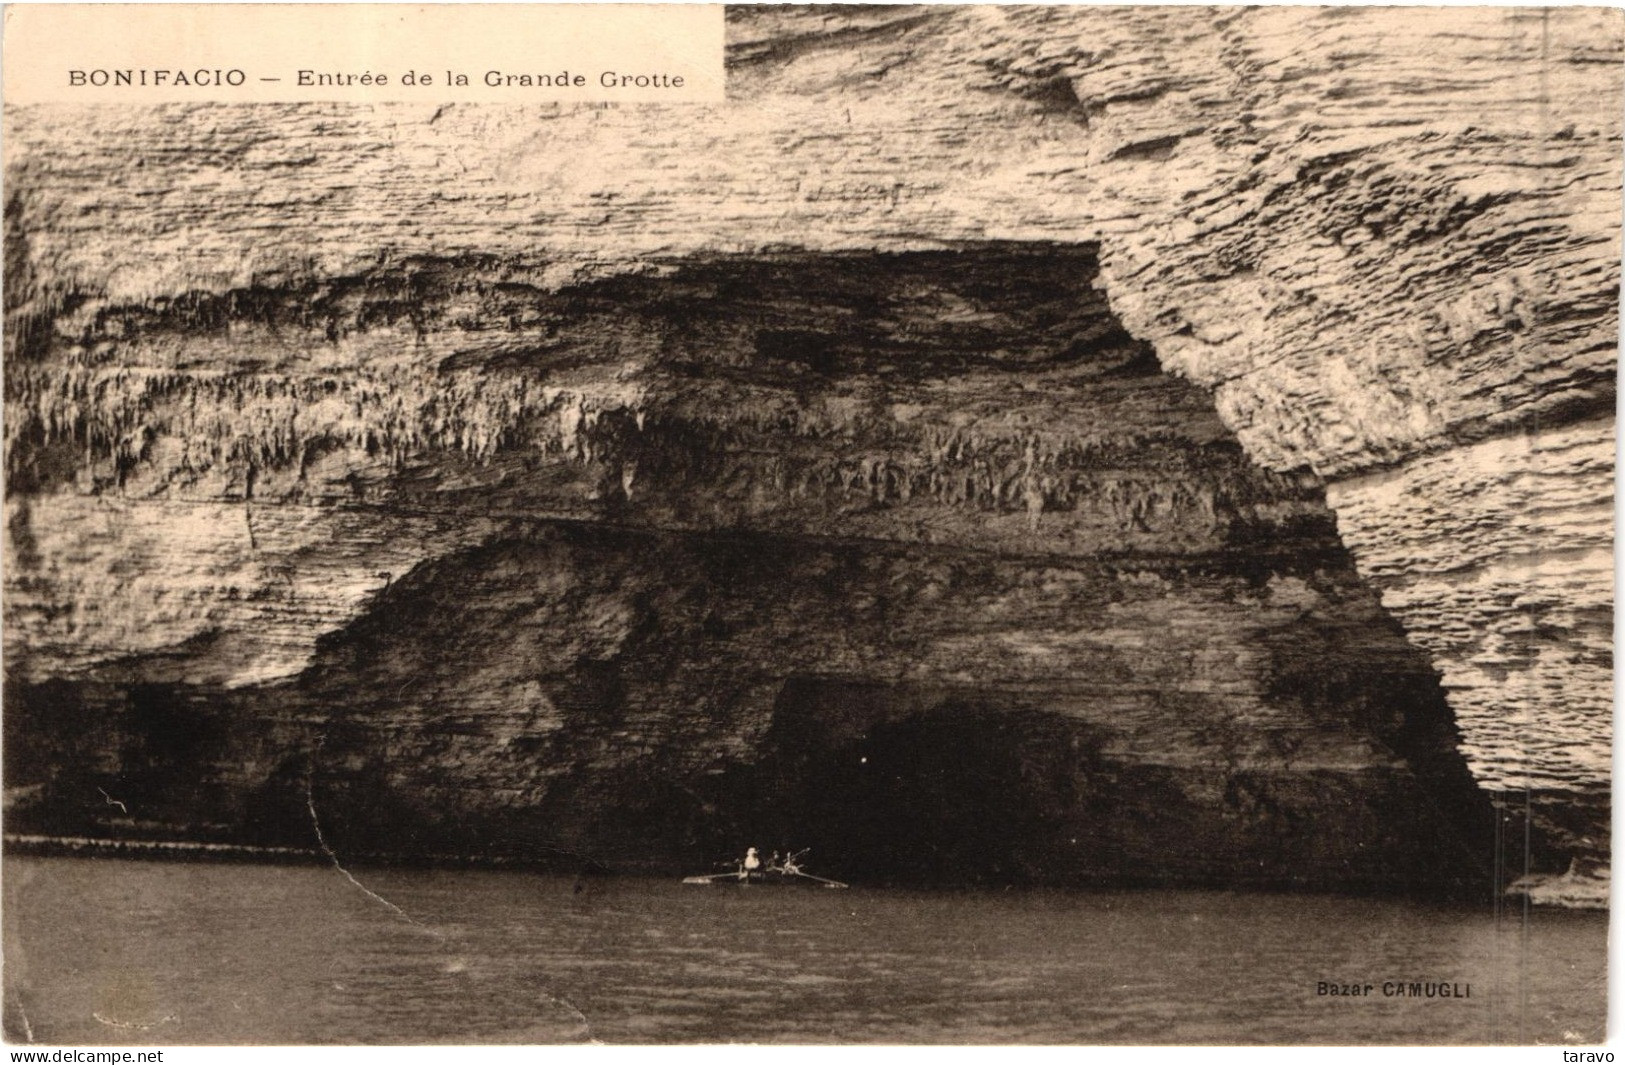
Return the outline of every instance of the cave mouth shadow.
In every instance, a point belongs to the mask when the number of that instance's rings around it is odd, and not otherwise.
[[[755,812],[741,826],[764,852],[810,849],[809,861],[816,871],[878,883],[924,886],[997,886],[1041,883],[1057,874],[1053,840],[1090,807],[1089,777],[1100,771],[1100,734],[1086,725],[1024,704],[1018,696],[1000,706],[996,693],[971,693],[792,678],[785,686],[765,741],[766,754],[740,784]]]
[[[1440,809],[1426,782],[1405,769],[1350,773],[1334,769],[1214,765],[1113,755],[1115,727],[1101,714],[1053,705],[1042,692],[794,677],[781,690],[758,762],[715,781],[715,808],[726,811],[731,843],[713,835],[718,848],[756,846],[765,855],[810,847],[809,870],[862,884],[934,888],[1064,887],[1098,889],[1189,887],[1231,890],[1310,891],[1479,900],[1494,888],[1481,863],[1484,848],[1461,846],[1491,827],[1475,810]]]

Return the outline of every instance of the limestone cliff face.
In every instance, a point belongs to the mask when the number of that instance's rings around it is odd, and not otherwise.
[[[1611,656],[1611,451],[1618,284],[1621,20],[1604,10],[754,8],[731,14],[730,102],[717,108],[195,107],[8,110],[8,675],[37,714],[176,699],[261,708],[264,783],[282,746],[347,735],[357,774],[373,721],[404,720],[428,737],[439,703],[390,701],[326,656],[504,543],[521,575],[551,572],[560,520],[625,528],[616,551],[687,562],[695,536],[745,535],[865,556],[893,582],[933,550],[1037,575],[1106,566],[1174,582],[1165,598],[1204,620],[1187,630],[1152,610],[1116,629],[1102,590],[959,603],[966,616],[1005,619],[966,644],[909,595],[893,600],[896,621],[839,638],[914,629],[991,673],[984,694],[937,651],[905,648],[855,666],[829,630],[776,622],[815,667],[736,647],[694,651],[694,662],[753,660],[763,674],[699,716],[732,745],[659,778],[788,772],[774,738],[840,703],[866,706],[849,737],[892,730],[931,752],[941,706],[958,705],[971,746],[1000,720],[1140,766],[1150,757],[1071,687],[1097,667],[1074,644],[1093,630],[1160,651],[1123,667],[1128,688],[1224,689],[1228,722],[1305,710],[1256,649],[1286,626],[1270,605],[1291,581],[1337,651],[1389,664],[1363,672],[1415,693],[1437,669],[1473,774],[1492,791],[1536,790],[1545,861],[1605,857]],[[483,716],[547,700],[498,669],[465,720],[468,750],[499,750]],[[521,808],[564,779],[553,754],[479,779]],[[1459,794],[1430,751],[1449,745],[1449,715],[1435,702],[1397,748]],[[632,607],[587,629],[675,631],[671,613]],[[1233,739],[1175,743],[1188,764],[1238,764]],[[1242,801],[1220,786],[1188,814],[1211,829]],[[659,700],[593,673],[597,708]],[[571,765],[623,765],[632,741],[604,740],[604,759],[572,752]],[[1426,662],[1410,654],[1357,588],[1371,588]],[[1325,698],[1355,708],[1384,700],[1381,684]],[[986,661],[999,640],[1021,649],[1008,677]],[[1392,765],[1345,750],[1317,766]],[[1352,710],[1362,732],[1386,737],[1377,711]],[[1027,626],[1025,608],[1088,621]],[[539,710],[534,728],[587,742]],[[1252,602],[1256,625],[1214,603]],[[681,685],[659,698],[712,706]],[[609,775],[569,785],[602,798]],[[333,702],[354,703],[350,724],[331,723]],[[1280,809],[1325,810],[1304,791]],[[740,602],[773,598],[759,576]],[[1275,769],[1309,770],[1277,751]]]

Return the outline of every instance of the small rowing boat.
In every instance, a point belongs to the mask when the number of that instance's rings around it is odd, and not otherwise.
[[[845,889],[850,886],[843,882],[806,873],[799,866],[799,860],[808,852],[804,851],[787,856],[780,864],[750,865],[755,859],[755,851],[752,847],[744,861],[737,863],[734,870],[713,874],[689,876],[683,879],[683,884],[710,885],[817,886]]]
[[[830,888],[849,888],[846,883],[801,872],[789,873],[778,871],[757,871],[748,873],[740,872],[727,872],[715,874],[688,876],[683,879],[683,884],[718,885],[726,886],[730,884],[776,886],[801,885],[818,885]]]

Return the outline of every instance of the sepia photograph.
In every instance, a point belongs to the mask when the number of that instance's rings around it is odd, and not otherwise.
[[[11,1046],[621,1045],[1594,1046],[1606,1042],[1625,12],[1611,7],[808,5],[24,5],[4,10],[3,1024]]]

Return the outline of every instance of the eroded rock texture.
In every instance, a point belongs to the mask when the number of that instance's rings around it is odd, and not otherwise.
[[[1482,843],[1451,731],[1480,785],[1535,809],[1534,868],[1605,861],[1611,666],[1612,417],[1617,329],[1621,20],[1605,10],[757,8],[730,15],[730,101],[723,107],[46,107],[7,111],[8,784],[44,825],[71,807],[83,831],[135,831],[81,793],[194,763],[223,817],[209,832],[285,839],[319,793],[358,839],[409,822],[438,850],[461,819],[478,840],[601,852],[716,843],[731,830],[826,832],[878,853],[843,808],[817,807],[807,781],[829,775],[871,807],[925,806],[978,840],[940,781],[951,751],[987,750],[985,790],[1017,794],[1043,867],[1075,877],[1253,879],[1323,885],[1415,882],[1443,836]],[[842,775],[864,743],[908,763],[903,792]],[[164,749],[165,713],[215,721],[214,741]],[[1142,836],[1085,835],[1081,859],[1061,844],[1103,817],[1147,826]],[[650,779],[671,790],[664,836],[652,805],[617,800]],[[941,839],[899,868],[926,877],[943,868]],[[186,815],[150,786],[157,832]],[[1349,863],[1360,846],[1387,855],[1382,875]],[[11,735],[50,737],[23,763]],[[487,567],[536,592],[514,602]]]

